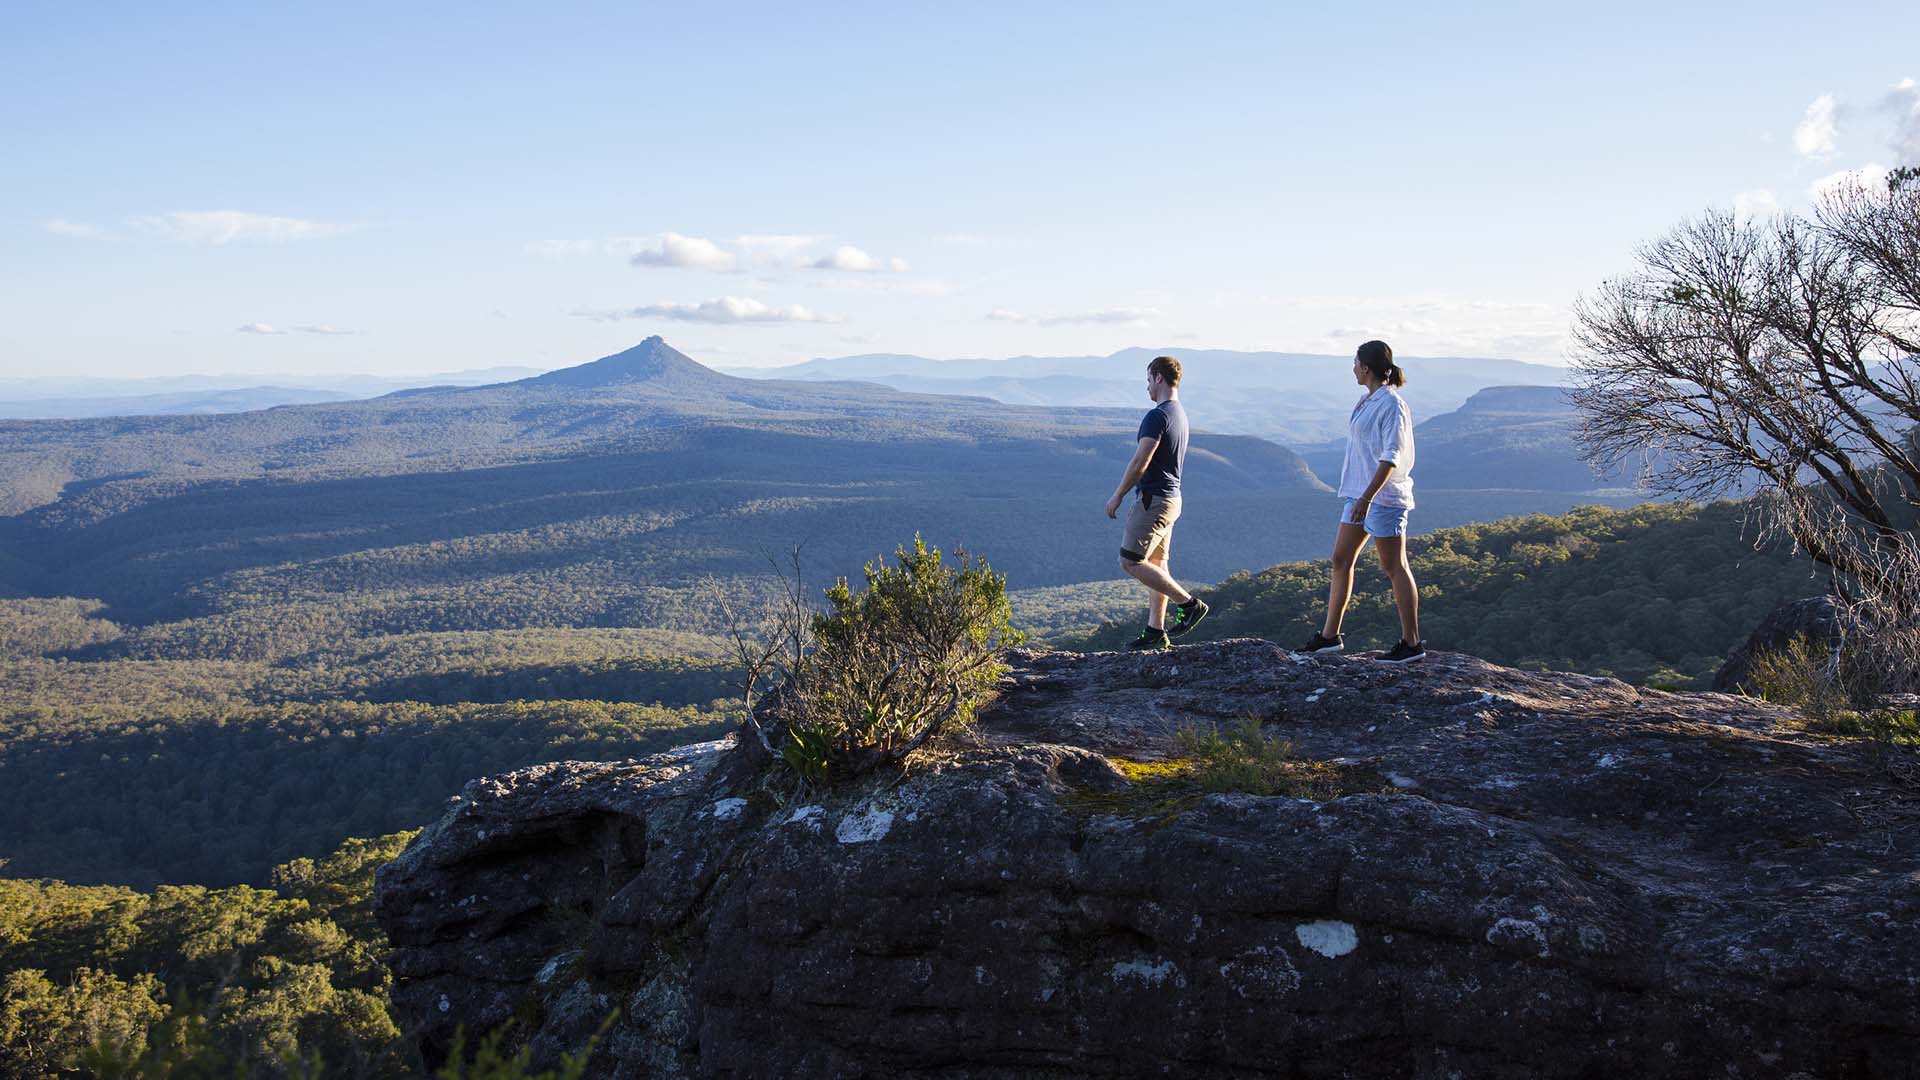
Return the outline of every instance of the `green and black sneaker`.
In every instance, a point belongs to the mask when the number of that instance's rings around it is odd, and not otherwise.
[[[1196,596],[1192,596],[1188,601],[1171,607],[1173,620],[1167,630],[1168,635],[1172,637],[1180,637],[1190,632],[1206,616],[1210,609],[1208,605]]]
[[[1171,643],[1165,630],[1148,627],[1135,639],[1126,646],[1130,650],[1140,651],[1162,649],[1170,647]]]

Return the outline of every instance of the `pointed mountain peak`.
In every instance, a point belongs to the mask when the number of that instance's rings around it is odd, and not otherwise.
[[[669,346],[662,337],[655,335],[624,351],[587,363],[522,380],[519,385],[546,387],[588,388],[622,386],[645,383],[671,390],[733,382],[732,378],[709,369]]]

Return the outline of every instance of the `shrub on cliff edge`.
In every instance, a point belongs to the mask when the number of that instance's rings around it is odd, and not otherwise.
[[[897,547],[892,565],[882,558],[864,567],[864,587],[856,593],[844,577],[824,592],[828,609],[817,612],[806,601],[797,566],[778,600],[751,633],[736,626],[732,637],[747,673],[742,742],[783,760],[803,781],[816,784],[849,779],[903,760],[933,736],[965,725],[1005,669],[1000,654],[1025,639],[1012,625],[1004,578],[962,548],[952,562],[916,535],[912,548]],[[755,708],[755,693],[764,686],[778,687],[769,707]]]

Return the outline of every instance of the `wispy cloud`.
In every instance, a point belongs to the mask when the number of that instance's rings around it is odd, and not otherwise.
[[[87,223],[75,222],[57,218],[44,221],[41,226],[46,232],[56,235],[73,238],[96,239],[102,238],[107,234],[99,226]]]
[[[162,215],[134,218],[132,224],[143,230],[180,243],[217,246],[242,241],[278,243],[313,239],[336,234],[351,229],[349,225],[231,210],[210,211],[177,211]]]
[[[636,266],[679,268],[724,272],[739,269],[741,260],[735,253],[726,250],[711,240],[668,232],[661,237],[658,247],[637,252],[630,257],[630,262]]]
[[[757,268],[786,266],[794,262],[805,248],[820,242],[820,237],[795,234],[748,234],[734,238],[733,245],[744,257],[747,264]]]
[[[236,328],[236,332],[259,335],[283,335],[294,333],[329,336],[355,336],[364,333],[363,331],[341,329],[326,325],[301,325],[285,328],[259,322],[249,322]]]
[[[1881,109],[1893,117],[1895,126],[1890,141],[1898,163],[1902,165],[1920,165],[1920,85],[1910,76],[1894,85],[1882,99]]]
[[[824,237],[796,234],[744,234],[726,240],[668,232],[652,236],[619,236],[598,240],[546,240],[527,245],[528,252],[550,259],[602,254],[624,258],[637,267],[728,273],[758,272],[778,277],[792,271],[829,271],[851,274],[891,273],[904,274],[911,270],[908,261],[900,257],[880,258],[857,246],[843,243],[826,252],[807,251],[823,242]]]
[[[528,253],[551,259],[589,255],[601,249],[602,242],[590,240],[542,240],[529,243],[526,247]]]
[[[1160,313],[1155,308],[1113,309],[1091,312],[1043,315],[1031,315],[1005,309],[995,309],[986,315],[987,320],[1039,326],[1054,326],[1088,324],[1128,325],[1143,326]]]
[[[826,323],[843,321],[840,317],[818,313],[802,305],[771,306],[750,298],[724,296],[696,303],[668,302],[641,305],[626,309],[575,309],[573,315],[605,321],[660,319],[694,323],[722,324]]]
[[[1838,171],[1816,179],[1808,187],[1808,195],[1816,201],[1824,199],[1856,186],[1869,194],[1882,194],[1885,190],[1890,170],[1885,166],[1874,163],[1855,169]]]
[[[1738,193],[1733,196],[1733,203],[1736,217],[1741,220],[1749,220],[1770,216],[1779,212],[1782,206],[1770,190],[1757,189]]]
[[[830,270],[859,273],[869,273],[885,271],[904,274],[910,268],[904,259],[893,258],[883,262],[861,249],[850,245],[841,245],[828,254],[821,257],[809,264],[809,269]]]
[[[1794,129],[1793,140],[1795,150],[1804,157],[1820,160],[1831,158],[1835,152],[1835,140],[1837,135],[1836,102],[1833,94],[1829,93],[1818,97],[1808,105],[1802,120]]]

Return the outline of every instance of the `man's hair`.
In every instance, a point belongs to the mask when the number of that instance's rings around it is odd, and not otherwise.
[[[1181,366],[1178,360],[1170,356],[1163,356],[1155,357],[1150,363],[1148,370],[1150,374],[1158,375],[1171,387],[1177,387],[1181,377]]]

